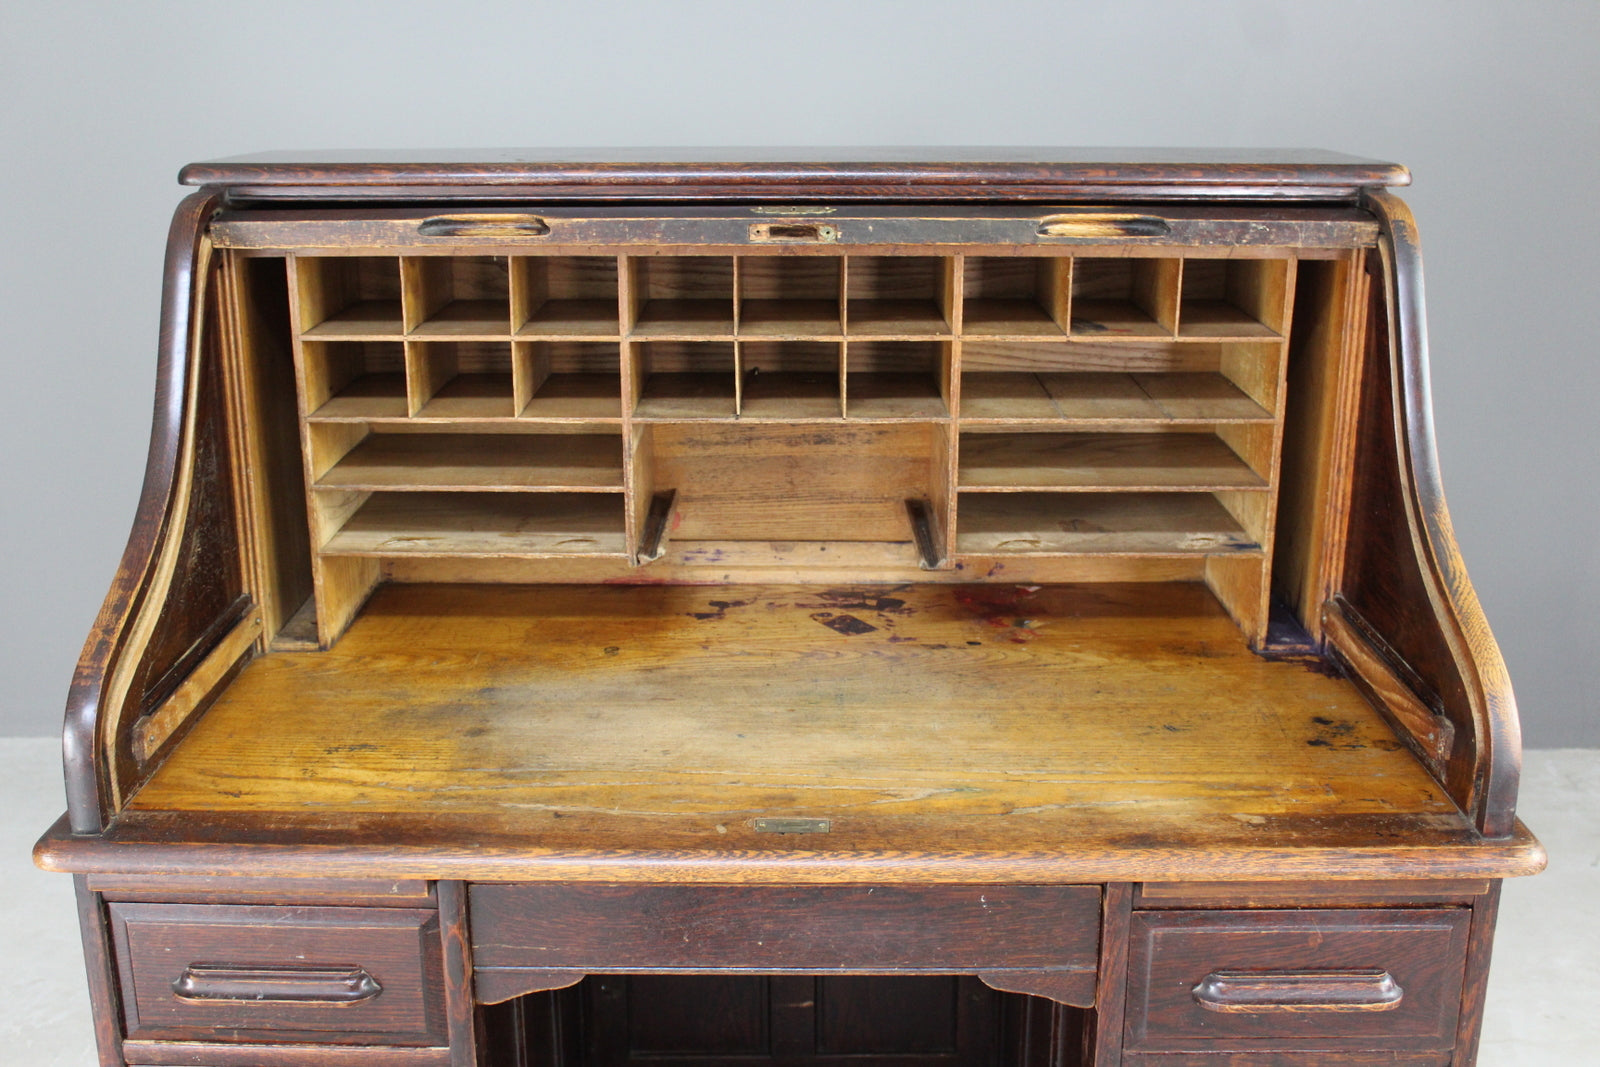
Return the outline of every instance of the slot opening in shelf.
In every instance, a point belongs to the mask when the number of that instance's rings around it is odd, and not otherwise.
[[[1181,307],[1178,333],[1180,337],[1211,338],[1271,338],[1279,336],[1284,329],[1285,289],[1288,283],[1288,262],[1284,260],[1189,259],[1184,262]]]
[[[314,419],[354,419],[406,417],[407,413],[406,358],[403,342],[395,341],[307,341],[302,341],[305,404],[308,416]]]
[[[1216,433],[1150,430],[1143,432],[962,432],[960,440],[959,489],[965,492],[1008,492],[1017,490],[1178,491],[1265,490],[1270,483]]]
[[[510,342],[460,341],[407,341],[406,352],[410,409],[413,417],[446,419],[507,418],[515,416]]]
[[[1072,261],[1063,257],[1007,257],[975,256],[965,258],[964,271],[962,333],[972,337],[1010,337],[1023,338],[1060,337],[1065,336]]]
[[[949,335],[951,318],[949,306],[951,260],[919,256],[855,256],[847,260],[847,331],[853,337],[940,337]]]
[[[640,338],[732,338],[734,333],[735,287],[733,258],[725,256],[647,256],[630,258],[632,309],[631,335]]]
[[[621,346],[616,342],[563,341],[518,341],[513,344],[514,371],[517,415],[527,418],[566,420],[577,419],[620,419],[622,413]]]
[[[506,256],[413,256],[402,259],[402,271],[407,335],[422,338],[494,340],[507,337],[510,331],[509,266]]]
[[[840,382],[841,364],[840,345],[836,342],[776,341],[743,341],[739,347],[741,384],[740,397],[740,415],[745,418],[793,420],[838,418],[842,415]]]
[[[512,557],[529,558],[583,556],[626,557],[623,495],[620,491],[605,493],[546,492],[419,492],[372,492],[366,496],[321,548],[321,555],[335,557]]]
[[[294,259],[301,331],[308,338],[349,340],[399,338],[405,330],[402,309],[400,260],[396,257],[348,257],[317,256]]]
[[[840,308],[841,260],[834,256],[741,256],[738,261],[740,310],[738,332],[741,337],[781,339],[840,336],[842,330]]]
[[[1076,341],[1069,343],[969,342],[962,347],[962,422],[1201,422],[1206,423],[1272,421],[1278,353],[1276,344],[1181,344],[1173,341],[1105,344]]]
[[[846,414],[851,418],[874,419],[935,419],[949,417],[950,342],[858,340],[849,342],[846,351]]]
[[[437,491],[610,492],[623,489],[622,439],[614,433],[497,433],[415,432],[409,428],[403,432],[386,431],[367,434],[331,462],[316,464],[327,469],[316,480],[316,488],[392,492]],[[326,433],[343,427],[315,427]]]
[[[1091,258],[1073,260],[1071,331],[1074,336],[1109,340],[1121,337],[1171,337],[1176,323],[1178,283],[1184,261],[1175,259],[1127,258]]]
[[[691,342],[667,341],[633,343],[634,417],[641,419],[705,419],[732,418],[737,412],[736,388],[738,377],[734,344],[730,341]]]
[[[619,264],[614,256],[513,257],[511,298],[514,328],[518,337],[545,338],[619,337]]]
[[[1213,494],[1194,492],[1053,493],[1049,492],[961,493],[955,549],[958,554],[979,556],[1082,554],[1109,555],[1261,555],[1261,546]]]

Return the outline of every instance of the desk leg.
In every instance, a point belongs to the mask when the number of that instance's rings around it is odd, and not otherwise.
[[[1126,993],[1132,886],[1127,883],[1109,883],[1104,891],[1095,1009],[1092,1017],[1092,1026],[1085,1031],[1086,1048],[1083,1062],[1094,1067],[1118,1067],[1121,1061]]]
[[[468,921],[466,885],[458,881],[439,881],[436,885],[443,950],[447,1018],[452,1067],[477,1067],[483,1061],[482,1052],[483,1029],[479,1024],[479,1014],[473,998],[471,945]]]

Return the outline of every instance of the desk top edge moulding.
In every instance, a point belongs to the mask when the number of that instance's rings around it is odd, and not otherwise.
[[[70,689],[65,730],[68,812],[35,848],[41,867],[74,873],[103,1065],[635,1065],[688,1055],[700,1063],[885,1066],[1472,1065],[1501,879],[1540,871],[1545,854],[1514,813],[1521,744],[1510,682],[1453,540],[1434,455],[1419,247],[1400,165],[1319,151],[944,147],[269,153],[190,164],[168,242],[153,436],[135,527]]]

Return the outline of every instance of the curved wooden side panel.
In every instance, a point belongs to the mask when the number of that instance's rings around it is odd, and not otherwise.
[[[1341,594],[1326,605],[1330,643],[1379,695],[1398,678],[1422,703],[1410,713],[1390,711],[1451,794],[1486,837],[1512,835],[1520,761],[1520,735],[1516,706],[1506,669],[1460,556],[1445,503],[1434,440],[1420,253],[1414,219],[1403,201],[1384,192],[1368,192],[1365,203],[1380,221],[1383,276],[1375,289],[1362,397],[1362,446],[1357,455],[1348,551]],[[1384,665],[1382,670],[1363,670],[1362,662]]]
[[[209,188],[184,199],[174,216],[167,247],[153,427],[140,503],[118,571],[80,656],[66,705],[64,753],[70,819],[75,834],[101,831],[132,787],[142,762],[134,752],[134,722],[174,693],[213,647],[235,629],[248,610],[237,560],[238,542],[220,389],[219,349],[207,330],[207,293],[212,287],[211,250],[205,229],[222,196]],[[206,490],[192,495],[197,468],[206,476]],[[168,604],[175,585],[179,587],[179,604]]]

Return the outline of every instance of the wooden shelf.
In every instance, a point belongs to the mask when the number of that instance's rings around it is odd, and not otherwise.
[[[446,490],[500,491],[519,490],[601,491],[620,490],[623,484],[621,439],[609,434],[411,434],[380,433],[367,436],[316,483],[317,488],[386,491]]]
[[[303,336],[308,339],[344,341],[399,339],[405,334],[401,302],[397,300],[366,300],[350,305],[304,331]]]
[[[541,383],[519,415],[526,418],[560,421],[578,420],[620,419],[622,412],[620,380],[616,374],[598,373],[552,373]]]
[[[842,417],[838,373],[775,372],[747,375],[744,383],[740,414],[742,418],[803,421],[818,419],[836,419]]]
[[[584,339],[615,338],[621,336],[616,300],[588,299],[547,300],[529,319],[518,327],[515,335],[519,338],[558,339]]]
[[[507,418],[515,416],[512,383],[510,374],[469,373],[457,375],[445,382],[417,412],[415,417],[425,419],[460,419]]]
[[[1181,306],[1177,336],[1187,339],[1222,340],[1248,340],[1277,339],[1279,334],[1246,312],[1223,300],[1185,300]]]
[[[950,336],[950,327],[935,301],[899,300],[851,299],[847,307],[847,335],[852,337],[917,339],[927,337],[940,338]]]
[[[1022,299],[970,299],[966,302],[963,314],[962,331],[965,336],[987,339],[1032,339],[1065,337],[1065,331],[1043,308],[1033,301]]]
[[[956,553],[982,556],[1079,554],[1122,555],[1262,554],[1260,547],[1212,496],[1202,493],[1026,493],[961,494],[958,507]]]
[[[621,493],[485,493],[417,492],[413,493],[375,493],[320,550],[323,556],[406,557],[507,557],[530,558],[581,556],[623,557],[627,554]]]
[[[1071,332],[1074,337],[1085,337],[1097,340],[1110,340],[1124,337],[1144,339],[1170,337],[1171,333],[1160,325],[1154,318],[1132,301],[1124,300],[1100,300],[1078,299],[1072,303]]]
[[[963,433],[960,443],[959,489],[980,491],[1113,489],[1120,490],[1174,490],[1267,489],[1268,483],[1214,435],[1201,433]]]
[[[732,300],[668,299],[655,299],[647,302],[641,310],[630,335],[640,339],[731,339],[735,336]]]
[[[406,383],[404,373],[376,373],[364,375],[353,380],[309,416],[311,421],[324,422],[352,421],[356,422],[374,419],[403,418],[408,414]]]
[[[734,418],[736,411],[735,383],[731,370],[727,373],[682,372],[649,374],[645,381],[633,415],[640,419],[692,419]]]
[[[963,376],[962,422],[1076,421],[1089,422],[1217,423],[1271,421],[1273,415],[1222,375],[1214,372],[1137,373],[1090,372],[1072,373],[1040,373],[974,372]]]
[[[840,338],[842,334],[838,301],[814,300],[753,299],[742,301],[737,333],[741,337],[773,339]]]
[[[505,340],[510,333],[508,304],[497,300],[452,300],[410,331],[410,336],[422,339],[461,340]]]
[[[929,374],[886,372],[851,372],[847,380],[847,413],[850,418],[871,419],[948,419],[949,412],[940,393],[938,380]]]

